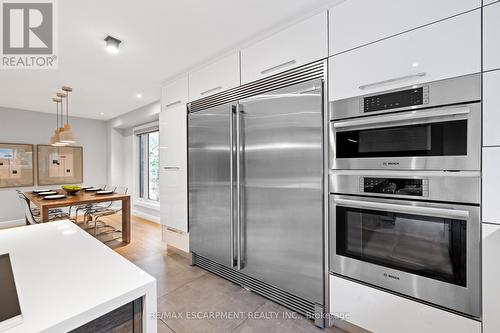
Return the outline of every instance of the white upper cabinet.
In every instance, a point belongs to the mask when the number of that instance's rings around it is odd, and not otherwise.
[[[365,46],[351,51],[339,54],[330,58],[330,65],[329,100],[336,100],[383,91],[415,84],[480,72],[481,68],[481,9],[470,12]]]
[[[500,124],[500,96],[499,92],[500,82],[500,70],[493,71],[484,73],[483,78],[483,146],[500,146],[500,132],[498,129],[498,124]]]
[[[189,97],[190,101],[196,100],[205,97],[239,86],[240,82],[240,70],[239,53],[234,53],[202,68],[189,74]]]
[[[500,147],[484,147],[482,151],[483,152],[482,177],[482,221],[485,222],[500,224],[500,208],[498,190],[500,186],[500,173],[499,169],[500,161]]]
[[[241,83],[244,84],[299,66],[328,57],[328,34],[327,13],[323,12],[292,26],[242,50],[241,53]]]
[[[185,105],[188,101],[188,91],[189,87],[188,82],[188,77],[189,76],[185,75],[172,82],[168,83],[162,87],[161,100],[162,107],[160,108],[163,110],[181,105]]]
[[[481,0],[394,0],[379,0],[375,1],[357,0],[348,0],[334,7],[329,11],[330,19],[330,55],[336,54],[404,32],[449,17],[477,8],[481,7]]]
[[[500,2],[498,2],[484,7],[483,15],[483,42],[484,70],[500,69]]]

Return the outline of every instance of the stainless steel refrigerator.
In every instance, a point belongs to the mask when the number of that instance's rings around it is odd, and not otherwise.
[[[191,103],[188,116],[189,222],[190,246],[194,264],[205,268],[303,314],[320,316],[324,307],[324,207],[323,112],[324,98],[323,62],[260,81],[252,85],[243,86],[227,93]],[[322,320],[315,320],[317,325],[322,325]]]

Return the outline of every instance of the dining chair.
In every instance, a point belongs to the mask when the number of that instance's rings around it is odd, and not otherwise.
[[[94,223],[89,229],[93,229],[93,233],[94,237],[98,238],[100,236],[107,235],[113,233],[121,233],[121,230],[117,229],[113,226],[106,224],[102,219],[103,217],[112,215],[120,213],[122,210],[122,203],[119,201],[112,201],[110,206],[104,209],[100,209],[92,211],[89,211],[90,220]],[[115,193],[126,195],[128,191],[128,188],[124,186],[113,187]],[[107,240],[104,243],[117,239],[121,237],[121,235]],[[100,227],[102,231],[99,233],[97,232]]]
[[[22,196],[27,202],[31,212],[34,217],[37,218],[41,215],[40,209],[36,207],[31,207],[31,202],[26,196],[23,192],[18,189],[16,189],[18,196]],[[63,210],[59,208],[51,208],[53,209],[49,209],[49,220],[53,217],[57,217],[64,214]]]
[[[30,208],[29,203],[26,197],[22,193],[18,195],[18,197],[20,202],[26,218],[27,225],[31,225],[39,223],[38,222],[35,218]]]

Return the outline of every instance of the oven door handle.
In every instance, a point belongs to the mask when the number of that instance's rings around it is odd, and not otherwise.
[[[373,202],[355,200],[335,198],[335,204],[356,208],[379,210],[393,212],[418,215],[431,216],[454,219],[469,219],[469,211],[465,210],[461,210],[441,208],[407,205],[393,204],[389,203]]]
[[[451,108],[429,111],[419,111],[407,112],[399,114],[386,115],[374,117],[368,117],[360,119],[351,120],[335,122],[333,124],[333,128],[341,128],[356,127],[365,125],[384,124],[397,122],[412,121],[420,119],[438,118],[465,115],[470,113],[470,109],[467,107],[458,107],[450,109]]]

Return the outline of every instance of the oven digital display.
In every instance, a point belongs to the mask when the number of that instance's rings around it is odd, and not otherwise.
[[[420,87],[406,90],[373,96],[365,97],[364,100],[364,112],[371,112],[399,108],[403,107],[427,104],[428,102],[428,87]]]
[[[423,179],[415,179],[393,178],[372,178],[366,177],[362,178],[361,191],[368,193],[391,194],[398,195],[421,196],[427,196],[427,180]]]

